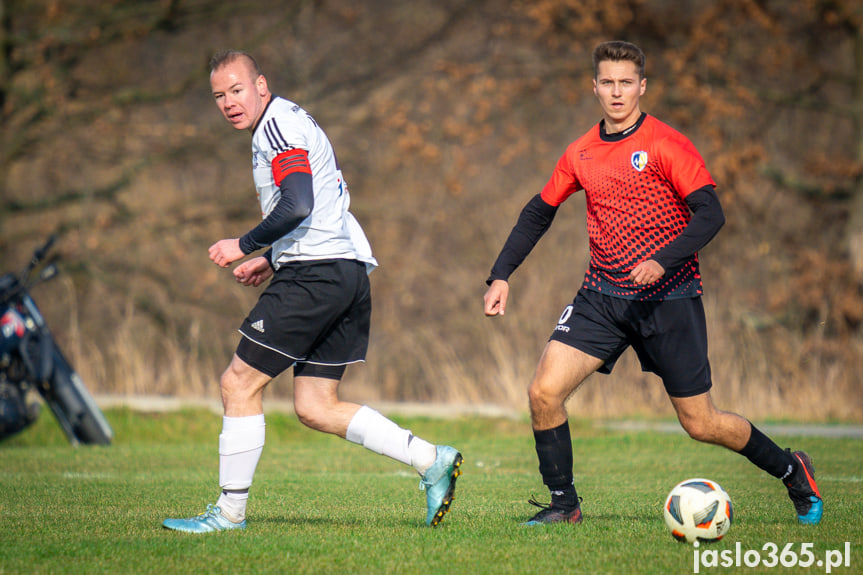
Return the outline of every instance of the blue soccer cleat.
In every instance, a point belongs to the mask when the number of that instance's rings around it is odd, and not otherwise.
[[[460,467],[463,462],[462,456],[455,448],[448,446],[436,446],[437,456],[435,462],[426,472],[421,479],[420,488],[426,490],[427,506],[427,513],[426,524],[434,527],[438,525],[450,508],[454,495],[456,480],[461,474]]]
[[[814,469],[810,458],[805,452],[797,451],[791,454],[797,464],[797,468],[794,472],[785,482],[790,497],[794,505],[798,517],[798,521],[802,524],[819,524],[823,513],[823,502],[814,478]]]
[[[245,519],[239,523],[234,523],[221,514],[221,509],[217,506],[209,504],[206,511],[202,514],[188,519],[167,519],[163,522],[162,526],[167,529],[189,533],[205,533],[235,529],[245,529],[246,525]]]

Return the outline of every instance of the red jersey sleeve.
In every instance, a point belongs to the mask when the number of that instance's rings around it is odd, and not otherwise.
[[[549,180],[541,191],[541,197],[543,201],[552,206],[556,207],[563,203],[570,195],[582,189],[582,187],[578,180],[574,169],[573,158],[576,153],[576,143],[572,143],[567,149],[556,165]]]
[[[658,146],[661,164],[663,171],[675,190],[684,198],[694,191],[708,185],[715,187],[715,183],[707,169],[703,159],[693,144],[685,137],[678,133],[671,133],[663,144]]]

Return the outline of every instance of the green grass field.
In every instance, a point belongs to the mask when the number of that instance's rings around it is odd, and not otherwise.
[[[418,477],[406,467],[341,440],[306,430],[290,415],[268,414],[267,443],[251,494],[248,530],[195,536],[166,531],[159,526],[165,517],[196,515],[217,498],[219,416],[206,411],[148,414],[112,409],[106,413],[117,435],[110,448],[70,447],[49,412],[43,413],[35,427],[0,445],[0,573],[271,573],[693,573],[695,549],[673,540],[663,523],[661,507],[668,490],[680,480],[701,475],[718,481],[730,494],[735,507],[734,524],[723,542],[700,546],[701,573],[824,573],[828,566],[792,567],[709,567],[712,556],[756,549],[769,562],[766,543],[798,553],[810,542],[815,562],[850,543],[850,567],[834,566],[832,573],[863,573],[863,440],[778,436],[779,444],[811,452],[825,503],[825,517],[820,526],[798,526],[783,486],[739,456],[716,447],[698,444],[681,434],[607,431],[588,421],[572,421],[576,461],[576,484],[583,499],[585,522],[578,526],[521,527],[535,509],[525,502],[533,494],[545,501],[528,421],[473,418],[453,419],[393,418],[429,440],[455,444],[466,457],[453,506],[439,529],[425,527],[424,493],[418,490]]]

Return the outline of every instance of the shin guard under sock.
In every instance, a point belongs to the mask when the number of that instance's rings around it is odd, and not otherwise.
[[[573,460],[571,436],[568,421],[558,427],[547,430],[534,430],[535,446],[539,461],[539,469],[544,483],[550,490],[552,497],[552,503],[562,506],[571,507],[578,503],[577,493],[573,484]]]
[[[223,491],[218,504],[223,508],[223,513],[236,523],[243,520],[250,486],[265,443],[265,418],[263,414],[244,417],[224,417],[222,431],[219,437],[219,450],[220,458],[219,481]]]
[[[375,410],[366,406],[362,406],[353,417],[348,426],[346,433],[346,440],[361,445],[374,452],[412,466],[422,475],[435,462],[436,454],[436,446],[412,434],[410,430],[402,428]]]
[[[776,478],[784,479],[794,471],[794,459],[789,453],[781,448],[754,426],[750,422],[751,430],[750,437],[746,445],[739,452],[755,465]]]

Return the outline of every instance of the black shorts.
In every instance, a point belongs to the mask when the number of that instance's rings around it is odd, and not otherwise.
[[[636,301],[613,297],[582,288],[572,303],[565,308],[550,339],[566,344],[605,362],[598,372],[609,374],[621,354],[630,346],[635,350],[644,371],[655,373],[661,378],[669,397],[691,397],[708,391],[712,385],[708,356],[706,322],[701,298],[688,298],[659,301]]]
[[[247,363],[262,372],[274,377],[295,363],[305,363],[326,366],[339,366],[364,361],[368,345],[371,309],[370,287],[365,264],[354,260],[332,259],[287,263],[278,270],[239,330],[244,337],[237,349],[237,355]]]

